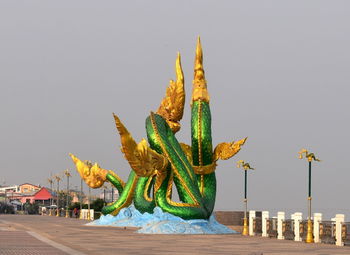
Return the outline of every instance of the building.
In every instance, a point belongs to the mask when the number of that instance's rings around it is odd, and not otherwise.
[[[104,200],[106,203],[110,203],[113,202],[119,198],[119,193],[117,189],[103,189],[101,193],[99,194],[99,198]]]
[[[41,189],[41,187],[39,186],[28,183],[24,183],[24,184],[19,185],[19,193],[29,193],[37,191]]]
[[[56,193],[47,188],[43,187],[38,190],[30,191],[32,192],[20,193],[16,193],[8,194],[7,199],[10,201],[17,201],[23,203],[21,204],[28,203],[36,203],[36,202],[43,205],[50,205],[50,203],[51,199],[53,201],[57,199]]]
[[[14,185],[12,186],[8,186],[0,187],[0,193],[16,192],[20,192],[20,186],[18,185]]]

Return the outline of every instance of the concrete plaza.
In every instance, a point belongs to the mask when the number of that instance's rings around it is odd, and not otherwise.
[[[0,215],[0,254],[78,254],[191,254],[245,254],[249,255],[288,254],[312,254],[325,255],[350,254],[350,247],[338,247],[334,245],[318,244],[307,244],[298,242],[257,237],[244,237],[239,235],[147,235],[134,233],[136,229],[129,228],[99,227],[85,226],[86,221],[76,219],[45,216],[17,215]]]

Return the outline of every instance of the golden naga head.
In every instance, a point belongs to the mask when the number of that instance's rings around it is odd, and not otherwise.
[[[191,104],[195,101],[201,100],[209,103],[210,98],[207,89],[207,83],[205,79],[205,74],[203,66],[203,55],[202,48],[200,40],[200,37],[198,37],[194,67],[194,76],[192,92],[192,97]]]
[[[183,73],[181,65],[181,60],[180,53],[178,53],[175,66],[176,81],[171,80],[168,87],[166,91],[166,95],[163,99],[156,113],[162,116],[167,122],[170,128],[172,129],[173,133],[175,133],[180,130],[181,126],[179,122],[183,116],[185,100],[184,79]]]
[[[106,176],[108,172],[108,170],[102,169],[97,163],[93,164],[89,161],[82,161],[78,158],[72,154],[71,153],[69,154],[73,161],[76,166],[76,168],[81,177],[89,187],[94,188],[98,188],[102,186],[106,180]]]
[[[122,146],[121,148],[122,152],[132,168],[138,176],[143,177],[151,176],[159,173],[165,170],[168,164],[168,161],[164,155],[158,153],[147,145],[147,141],[143,138],[140,143],[137,144],[129,132],[120,120],[118,116],[114,115],[115,123],[121,138],[121,142]]]

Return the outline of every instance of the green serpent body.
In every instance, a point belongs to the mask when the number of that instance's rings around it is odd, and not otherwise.
[[[158,190],[151,194],[151,191],[157,176],[151,177],[137,177],[134,171],[131,171],[127,182],[124,189],[119,181],[110,174],[107,175],[107,179],[118,189],[120,195],[119,199],[112,204],[103,208],[102,213],[115,215],[123,208],[130,205],[132,200],[136,208],[143,213],[145,212],[152,213],[155,206],[158,206],[167,212],[185,219],[205,219],[209,218],[214,208],[216,193],[216,181],[215,172],[205,175],[195,174],[192,165],[197,166],[204,166],[212,164],[212,159],[213,155],[212,148],[210,107],[208,103],[199,100],[194,102],[192,108],[191,130],[192,132],[192,152],[193,162],[189,162],[174,134],[164,119],[159,114],[153,114],[146,119],[146,130],[150,147],[159,153],[165,155],[169,161],[170,165],[167,170],[166,177],[163,181]],[[172,181],[174,182],[181,202],[178,203],[171,200]]]
[[[211,126],[211,115],[210,110],[209,103],[200,100],[193,102],[192,108],[191,121],[191,128],[192,150],[193,166],[204,166],[209,165],[213,163],[213,151],[212,147]],[[214,208],[216,195],[216,177],[215,172],[209,174],[203,175],[197,174],[197,180],[198,186],[201,190],[201,193],[205,203],[205,206],[210,214],[211,214]]]

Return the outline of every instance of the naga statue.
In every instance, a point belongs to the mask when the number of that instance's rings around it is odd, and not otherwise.
[[[70,155],[81,177],[90,188],[98,188],[108,181],[118,189],[120,196],[116,201],[106,205],[102,210],[103,214],[117,215],[121,209],[130,206],[132,202],[136,209],[142,213],[153,213],[153,209],[157,206],[164,211],[187,220],[192,219],[208,219],[213,212],[216,196],[216,168],[218,159],[226,160],[238,153],[247,138],[235,142],[223,143],[218,144],[213,151],[211,129],[211,116],[209,104],[209,97],[203,64],[202,46],[198,37],[195,60],[193,86],[191,104],[191,146],[183,143],[179,143],[174,134],[180,130],[180,121],[183,115],[185,100],[184,79],[179,53],[175,63],[176,81],[171,80],[164,97],[157,111],[150,113],[145,122],[148,142],[144,139],[137,144],[118,116],[114,114],[115,123],[121,139],[121,150],[130,165],[131,169],[128,179],[126,183],[113,171],[101,168],[97,163],[93,164],[89,161],[82,161],[70,153]],[[175,184],[180,202],[172,200],[173,184]]]

